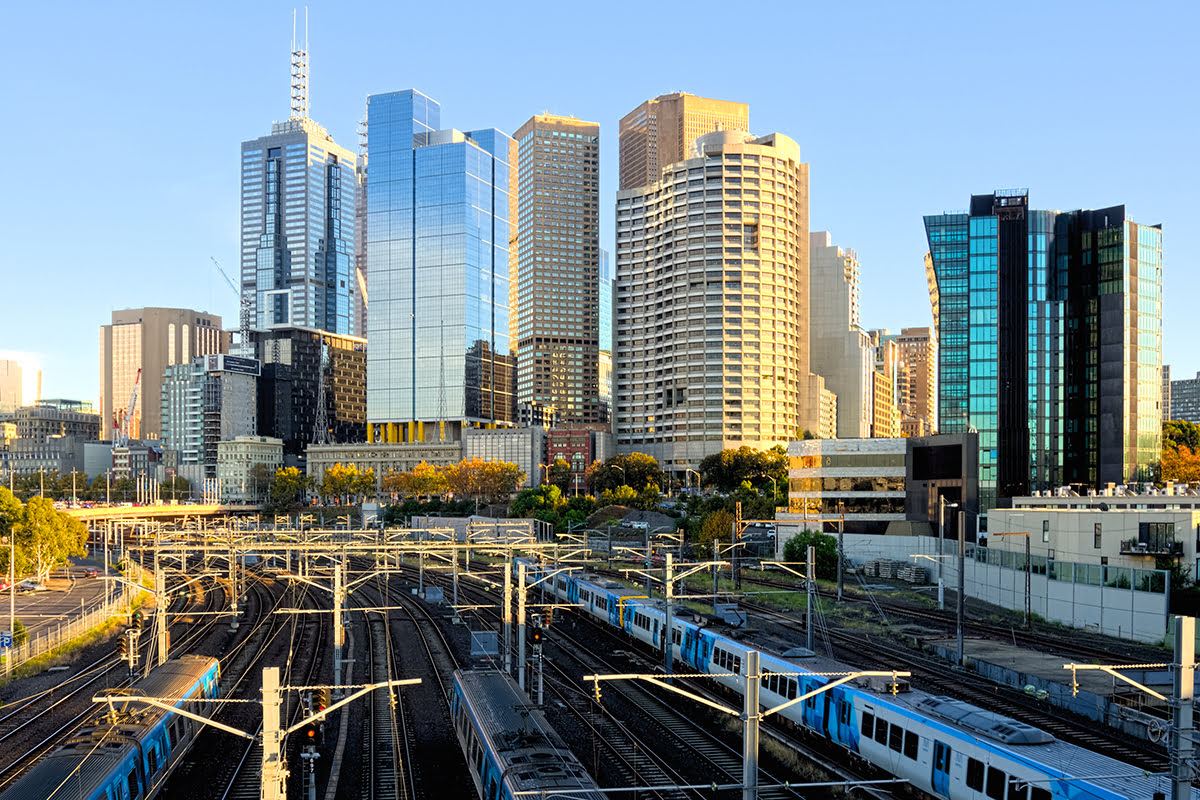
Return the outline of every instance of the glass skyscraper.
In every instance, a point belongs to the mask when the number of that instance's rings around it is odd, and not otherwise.
[[[294,117],[272,125],[272,134],[242,143],[241,291],[253,303],[252,327],[259,329],[298,326],[315,328],[340,334],[361,336],[360,292],[355,269],[355,231],[359,173],[356,154],[336,144],[325,129],[307,117]]]
[[[440,105],[414,89],[368,96],[367,281],[370,288],[367,411],[369,441],[395,443],[457,439],[463,426],[510,425],[514,418],[514,360],[510,342],[510,277],[513,267],[516,143],[497,129],[472,131],[440,130]]]
[[[1161,417],[1161,227],[1140,226],[1126,218],[1123,206],[1094,211],[1059,212],[1030,210],[1025,189],[972,196],[969,211],[925,216],[937,305],[939,365],[939,432],[950,433],[978,431],[980,508],[996,507],[998,500],[1067,484],[1088,485],[1149,479],[1159,457]]]

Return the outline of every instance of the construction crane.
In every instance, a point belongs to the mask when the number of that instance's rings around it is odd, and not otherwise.
[[[239,342],[243,355],[253,357],[254,349],[250,338],[251,318],[253,311],[252,302],[249,296],[242,292],[226,272],[218,260],[214,257],[209,257],[233,292],[237,295],[240,301]]]
[[[125,410],[114,416],[114,433],[113,442],[115,447],[126,447],[129,443],[131,422],[136,405],[138,391],[142,369],[138,368],[128,404]]]

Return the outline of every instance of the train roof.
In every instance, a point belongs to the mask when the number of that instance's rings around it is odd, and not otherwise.
[[[0,795],[0,800],[35,800],[52,796],[56,800],[86,800],[94,795],[132,750],[132,744],[125,741],[112,740],[104,742],[100,747],[58,750],[37,762],[34,766]]]
[[[498,759],[503,761],[502,770],[518,791],[545,789],[598,789],[597,784],[579,762],[556,731],[550,726],[542,712],[533,706],[530,700],[506,674],[494,670],[456,671],[455,680],[461,685],[464,699]],[[598,791],[594,794],[571,794],[572,798],[583,800],[601,800],[604,796]]]
[[[156,668],[146,677],[134,683],[132,688],[118,692],[126,695],[152,697],[167,700],[183,697],[202,676],[217,663],[212,657],[184,656],[171,660]],[[123,716],[123,721],[135,724],[150,724],[165,714],[165,710],[144,704],[114,701],[113,705]],[[96,724],[104,726],[104,722],[97,720]],[[107,713],[107,709],[103,709],[101,715]]]

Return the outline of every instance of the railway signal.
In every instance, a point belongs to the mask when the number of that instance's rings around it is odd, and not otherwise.
[[[142,612],[139,610],[132,611],[131,620],[131,628],[138,631],[142,630],[144,617]]]
[[[129,649],[129,639],[123,632],[118,641],[118,649],[119,655],[122,661],[128,661]]]
[[[330,706],[330,689],[323,687],[316,689],[313,696],[313,709],[316,713],[323,711]]]

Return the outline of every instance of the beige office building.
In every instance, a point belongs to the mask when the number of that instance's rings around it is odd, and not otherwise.
[[[875,330],[870,332],[875,354],[873,381],[872,415],[871,438],[898,438],[902,435],[900,399],[905,387],[903,371],[900,360],[899,348],[894,336],[890,336],[886,330]]]
[[[114,414],[124,414],[140,368],[142,374],[135,407],[129,424],[129,436],[134,439],[155,439],[161,437],[161,391],[165,368],[169,366],[188,362],[196,356],[228,352],[228,336],[221,331],[221,317],[188,309],[142,308],[112,311],[112,324],[100,327],[99,355],[101,440],[108,441],[113,438]]]
[[[756,138],[740,132],[713,132],[697,140],[697,157],[665,166],[661,180],[616,194],[615,431],[619,452],[643,452],[656,458],[664,469],[680,476],[707,455],[742,445],[765,449],[794,439],[804,430],[821,431],[823,381],[809,371],[809,295],[808,168],[795,141],[779,133]],[[827,418],[835,398],[824,397]]]
[[[515,132],[518,151],[517,273],[512,288],[511,336],[517,355],[516,400],[519,407],[556,409],[560,423],[608,430],[611,404],[602,401],[600,363],[599,128],[599,124],[570,117],[537,114]]]
[[[17,361],[0,359],[0,414],[11,414],[24,405],[22,390],[22,368]]]
[[[619,121],[619,150],[620,154],[619,189],[630,189],[648,185],[658,180],[662,169],[671,164],[693,157],[693,144],[700,136],[715,131],[749,131],[749,112],[747,104],[704,98],[682,93],[670,93],[644,102]]]
[[[824,379],[826,388],[837,395],[835,437],[846,439],[870,437],[874,386],[874,352],[869,334],[861,327],[859,264],[854,250],[833,245],[830,232],[821,231],[810,234],[810,368]]]

